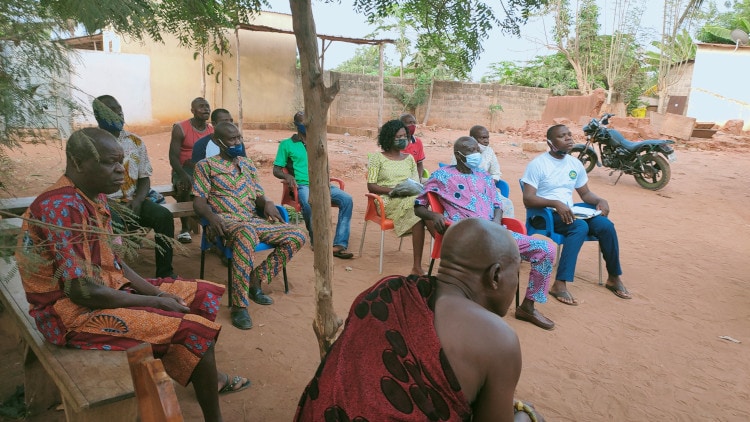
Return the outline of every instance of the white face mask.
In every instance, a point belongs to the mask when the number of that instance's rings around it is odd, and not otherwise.
[[[480,144],[478,144],[480,152],[482,153],[486,151],[487,147],[487,146]]]

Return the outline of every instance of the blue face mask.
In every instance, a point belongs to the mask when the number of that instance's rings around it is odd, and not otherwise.
[[[226,149],[227,155],[233,159],[240,156],[245,157],[246,155],[244,144],[242,141],[239,143],[230,147],[226,146],[223,141],[219,141]]]
[[[101,120],[97,119],[98,126],[102,129],[109,132],[118,132],[122,131],[124,126],[124,122],[118,119],[116,120],[101,119]]]
[[[299,133],[303,135],[306,135],[306,128],[304,124],[297,122],[295,122],[295,125]]]
[[[465,158],[465,162],[466,166],[473,170],[474,170],[478,169],[481,163],[481,153],[478,152],[467,155],[465,155],[459,151],[459,154],[463,156]]]

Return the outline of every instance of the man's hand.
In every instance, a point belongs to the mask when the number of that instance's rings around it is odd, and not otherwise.
[[[182,172],[177,174],[177,179],[174,186],[177,191],[184,193],[188,193],[191,191],[193,182],[192,178],[186,173]]]
[[[224,220],[216,214],[212,212],[212,215],[207,218],[209,222],[208,231],[209,229],[209,238],[221,237],[226,239],[229,233],[228,228]]]
[[[283,218],[276,207],[271,200],[266,200],[264,208],[264,214],[266,218],[269,222],[284,222]]]
[[[284,179],[285,177],[285,180],[289,185],[290,188],[295,189],[297,188],[297,184],[296,179],[295,177],[289,174],[285,174]]]
[[[433,222],[435,230],[442,235],[447,229],[449,225],[445,217],[441,214],[432,211],[429,217],[429,221]]]
[[[603,216],[607,216],[608,215],[610,211],[608,203],[605,199],[601,198],[600,198],[596,206],[596,209],[601,211]]]
[[[556,211],[561,218],[562,222],[566,224],[572,224],[575,219],[575,217],[570,207],[569,207],[564,203],[558,200],[558,204],[554,207]]]

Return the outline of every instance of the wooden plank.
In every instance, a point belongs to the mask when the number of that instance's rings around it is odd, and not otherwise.
[[[164,196],[174,196],[173,184],[168,184],[166,185],[159,185],[151,186],[151,189],[163,195]]]
[[[0,231],[7,232],[11,234],[15,234],[20,233],[20,231],[23,221],[21,218],[5,218],[0,220]]]
[[[154,359],[151,344],[143,343],[127,350],[128,361],[136,393],[141,422],[182,422],[183,418],[171,378],[166,374],[161,360]]]
[[[0,199],[0,210],[1,210],[17,215],[21,215],[29,207],[36,197],[31,195],[30,197],[26,197],[6,198]]]
[[[676,138],[682,140],[689,140],[693,130],[696,119],[691,117],[687,117],[670,113],[666,113],[659,132],[664,135]]]
[[[116,416],[116,420],[133,420],[136,406],[134,392],[125,351],[100,351],[69,349],[48,343],[37,329],[35,322],[28,312],[29,307],[14,259],[5,260],[0,258],[0,300],[18,326],[24,341],[33,352],[49,376],[59,388],[62,398],[71,412],[79,413],[92,408],[96,408],[123,401],[132,401],[130,404],[118,403],[117,407],[121,413]],[[127,408],[132,408],[132,412],[126,412]],[[111,414],[108,419],[113,419]]]
[[[175,218],[180,217],[190,217],[196,215],[194,211],[192,202],[178,202],[176,203],[166,203],[161,205],[168,209],[172,213]]]

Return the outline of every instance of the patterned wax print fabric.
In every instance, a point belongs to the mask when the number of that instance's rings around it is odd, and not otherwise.
[[[124,183],[119,191],[109,195],[109,198],[118,199],[131,200],[135,192],[138,179],[151,177],[153,170],[148,155],[146,146],[142,139],[136,135],[122,129],[117,140],[124,151],[124,156],[123,165],[125,169],[125,176]]]
[[[462,173],[454,166],[447,166],[436,170],[425,183],[425,188],[416,200],[415,204],[429,207],[427,192],[433,192],[438,195],[440,202],[444,208],[444,216],[454,222],[473,217],[492,220],[494,216],[494,210],[503,206],[502,197],[494,185],[492,178],[486,173],[482,172]],[[512,235],[518,246],[521,258],[530,263],[529,281],[525,297],[539,303],[547,303],[546,293],[549,289],[556,250],[551,242],[511,231]]]
[[[390,188],[394,187],[409,178],[416,181],[420,180],[417,170],[416,163],[411,155],[402,160],[392,160],[386,157],[381,153],[369,153],[368,158],[368,173],[367,182]],[[416,196],[393,198],[387,195],[380,195],[384,201],[386,217],[394,221],[394,230],[397,236],[402,236],[411,232],[412,227],[421,220],[414,213],[414,201]]]
[[[162,359],[167,373],[180,384],[187,385],[194,369],[207,350],[215,344],[221,327],[215,320],[225,287],[205,281],[164,278],[147,281],[164,291],[181,297],[188,305],[190,312],[185,314],[146,307],[131,308],[93,309],[76,305],[65,293],[66,287],[71,281],[83,277],[94,278],[105,286],[135,294],[123,272],[120,259],[114,254],[111,245],[120,239],[112,234],[110,211],[106,204],[106,196],[102,194],[95,200],[91,200],[75,187],[70,179],[64,176],[58,182],[37,197],[25,214],[28,219],[24,223],[16,257],[27,299],[30,304],[30,313],[46,340],[57,345],[83,349],[124,350],[144,342],[151,343],[155,357]]]
[[[471,421],[471,408],[445,355],[434,327],[434,310],[435,278],[411,276],[388,276],[358,296],[353,303],[343,331],[305,389],[298,405],[295,421],[439,421]]]
[[[490,175],[484,172],[477,171],[466,174],[462,173],[453,165],[440,168],[431,174],[430,178],[424,183],[424,191],[416,198],[416,204],[428,207],[427,192],[433,192],[439,196],[444,207],[446,218],[456,222],[464,218],[475,217],[490,220],[494,219],[495,209],[502,209],[501,196]]]
[[[283,223],[270,223],[257,215],[254,207],[256,199],[265,195],[251,158],[237,157],[232,161],[224,159],[219,155],[202,160],[196,165],[193,188],[193,194],[198,197],[206,198],[211,209],[228,224],[229,235],[226,243],[232,248],[233,255],[232,264],[235,275],[232,279],[233,285],[230,305],[245,307],[249,305],[248,289],[250,280],[256,279],[265,280],[269,283],[305,244],[305,233],[296,227]],[[255,265],[255,248],[261,241],[275,247],[260,265]]]

